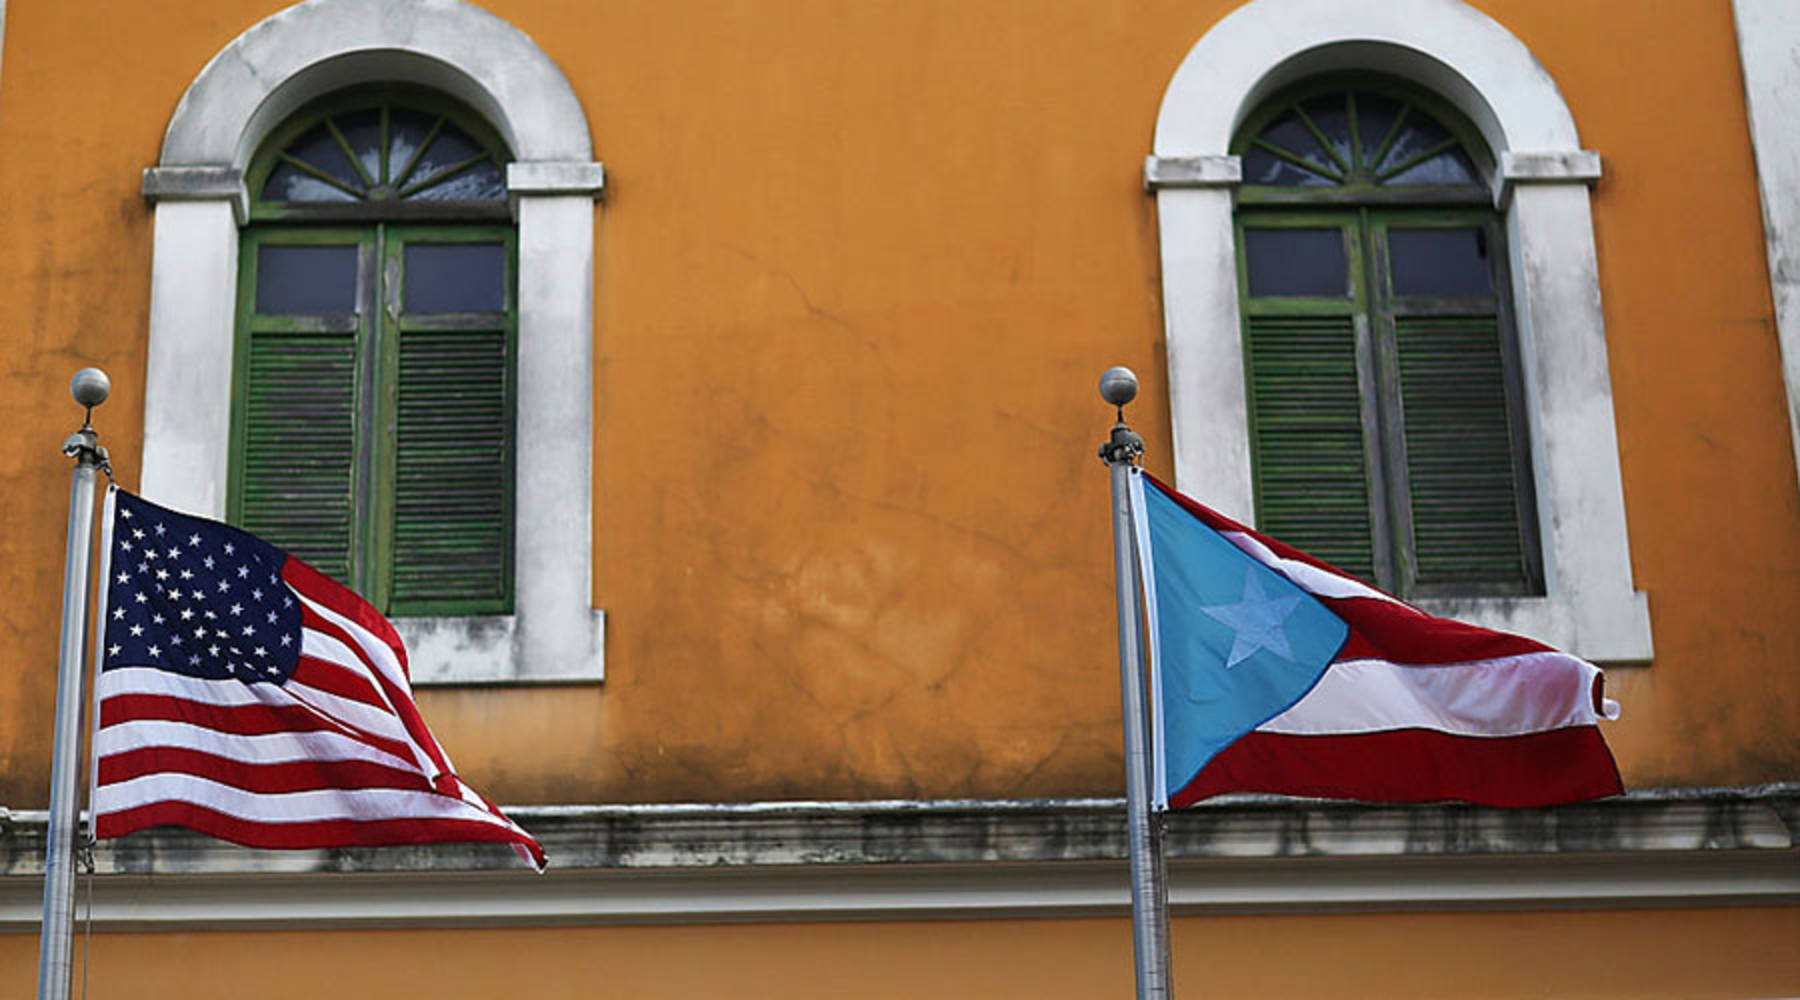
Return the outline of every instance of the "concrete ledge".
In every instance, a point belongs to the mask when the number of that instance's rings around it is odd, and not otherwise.
[[[242,172],[230,165],[180,165],[148,167],[143,171],[142,192],[146,200],[153,204],[164,201],[206,201],[225,200],[230,202],[238,225],[243,226],[248,219],[249,199]]]
[[[1504,210],[1509,203],[1514,189],[1520,184],[1575,184],[1592,187],[1602,177],[1602,160],[1598,153],[1585,150],[1551,152],[1525,152],[1503,151],[1494,190],[1496,208]]]
[[[1146,157],[1144,182],[1146,190],[1151,192],[1172,188],[1236,187],[1242,183],[1242,171],[1241,158],[1233,155],[1153,156]]]
[[[604,189],[604,169],[601,163],[580,161],[515,161],[506,166],[507,191],[512,195],[585,195],[599,197]]]
[[[509,812],[542,839],[552,861],[549,875],[537,879],[504,847],[473,845],[313,851],[251,851],[169,827],[107,842],[96,850],[95,919],[100,930],[244,929],[257,927],[480,926],[626,922],[1016,916],[1045,917],[1124,913],[1129,905],[1123,802],[1113,799],[973,800],[517,807]],[[1398,807],[1234,796],[1168,817],[1171,904],[1177,913],[1208,913],[1800,904],[1800,783],[1757,788],[1637,791],[1616,799],[1551,809],[1501,810],[1455,805]],[[0,930],[28,931],[40,916],[44,813],[0,813]]]
[[[1602,175],[1602,162],[1599,153],[1583,150],[1560,152],[1526,152],[1502,151],[1500,174],[1505,181],[1516,183],[1581,183],[1590,184],[1599,180]]]
[[[604,679],[604,611],[590,608],[585,634],[584,655],[565,656],[534,664],[527,662],[517,615],[416,618],[397,618],[393,622],[407,649],[409,669],[414,686],[601,683]]]
[[[1118,860],[1127,856],[1123,799],[911,800],[507,807],[507,813],[542,841],[555,869],[631,869]],[[1612,799],[1543,809],[1499,809],[1458,804],[1380,805],[1260,796],[1228,796],[1167,816],[1165,844],[1170,859],[1385,857],[1550,854],[1616,854],[1745,850],[1787,851],[1800,847],[1800,782],[1741,789],[1639,790]],[[178,828],[164,827],[101,843],[96,852],[99,873],[161,875],[393,872],[451,872],[519,866],[510,849],[494,845],[435,845],[307,851],[261,851],[242,848]],[[41,873],[46,813],[0,810],[0,878]]]

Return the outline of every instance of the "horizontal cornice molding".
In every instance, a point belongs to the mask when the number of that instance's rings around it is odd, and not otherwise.
[[[1144,180],[1146,190],[1153,192],[1165,189],[1184,188],[1234,188],[1242,183],[1242,163],[1240,157],[1232,155],[1157,156],[1152,154],[1145,159]]]
[[[543,841],[553,863],[547,877],[532,877],[506,848],[478,844],[318,851],[249,851],[176,829],[148,831],[98,846],[94,919],[101,930],[298,926],[476,926],[625,922],[1123,914],[1129,906],[1123,803],[1113,798],[520,807],[509,812]],[[1596,803],[1537,810],[1502,810],[1450,805],[1391,807],[1240,797],[1169,815],[1170,900],[1176,913],[1298,912],[1799,903],[1800,784],[1748,789],[1642,792]],[[40,915],[44,813],[0,815],[0,929],[27,930]]]
[[[230,165],[179,165],[147,167],[143,172],[142,192],[146,200],[152,204],[168,201],[227,201],[231,204],[237,224],[241,226],[248,220],[249,199],[242,172]]]

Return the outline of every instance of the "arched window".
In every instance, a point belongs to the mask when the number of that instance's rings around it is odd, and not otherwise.
[[[1530,474],[1513,473],[1514,489],[1533,491],[1538,586],[1413,582],[1412,599],[1428,611],[1530,636],[1599,661],[1648,661],[1654,654],[1647,597],[1633,585],[1589,188],[1602,176],[1600,155],[1582,147],[1572,111],[1539,59],[1503,25],[1461,0],[1346,5],[1339,0],[1248,0],[1205,31],[1182,60],[1163,95],[1144,181],[1156,199],[1175,471],[1178,485],[1237,519],[1258,518],[1258,457],[1249,397],[1245,254],[1240,252],[1240,223],[1281,210],[1295,219],[1310,211],[1355,218],[1355,239],[1344,238],[1346,292],[1332,297],[1354,328],[1360,315],[1370,355],[1353,369],[1358,403],[1381,395],[1363,390],[1364,373],[1386,376],[1390,401],[1406,382],[1397,357],[1375,353],[1382,296],[1391,292],[1393,228],[1480,231],[1500,329],[1501,366],[1520,377],[1503,384],[1513,431],[1522,423]],[[1418,133],[1406,151],[1380,148],[1387,138],[1378,103],[1349,110],[1350,93],[1414,104],[1407,121],[1434,123],[1445,135]],[[1364,478],[1392,491],[1395,450],[1363,436]],[[1266,155],[1298,170],[1292,184],[1271,183]],[[1291,129],[1252,144],[1297,105],[1298,138]],[[1347,131],[1355,122],[1354,150],[1311,134]],[[1432,214],[1471,213],[1435,227],[1424,224]],[[1310,80],[1346,94],[1337,107]],[[1392,516],[1372,499],[1366,520]],[[1351,273],[1359,275],[1361,301],[1348,292]],[[1462,186],[1460,172],[1471,166],[1478,185]],[[1522,521],[1519,531],[1529,545],[1535,530]],[[1321,545],[1322,554],[1350,563],[1345,555]],[[1379,411],[1360,425],[1382,427]],[[1424,296],[1471,301],[1482,296]]]
[[[266,229],[301,225],[318,232],[337,226],[494,225],[511,230],[517,248],[504,284],[515,329],[510,403],[514,441],[549,443],[510,451],[509,613],[426,611],[390,615],[408,648],[413,683],[599,682],[604,677],[605,613],[592,602],[593,377],[596,201],[605,186],[582,104],[557,64],[524,33],[486,10],[458,0],[305,0],[251,25],[208,60],[174,106],[157,163],[144,172],[144,193],[155,206],[141,488],[157,502],[214,518],[231,516],[244,397],[236,374],[245,297],[242,242]],[[453,175],[394,199],[396,174],[406,174],[402,189],[427,179],[396,153],[396,111],[424,113],[486,152],[504,180],[507,214],[498,198],[430,197],[459,189]],[[387,138],[377,130],[372,162],[345,156],[342,176],[294,148],[313,127],[336,128],[350,144],[356,107],[315,103],[359,86],[390,100]],[[349,191],[307,174],[350,198],[337,202],[304,200],[307,188],[268,190],[281,151],[327,173]],[[380,187],[380,150],[386,149],[390,198],[364,198]],[[435,598],[441,607],[501,606],[505,603]],[[422,498],[397,474],[389,497]],[[372,472],[389,437],[382,432],[366,455]],[[370,185],[351,160],[377,165]],[[331,124],[303,115],[335,112]],[[405,291],[383,274],[383,289]]]
[[[506,199],[507,147],[479,118],[431,93],[405,88],[376,87],[335,94],[302,109],[271,134],[246,171],[251,218],[241,237],[229,515],[367,595],[376,606],[396,615],[506,614],[512,611],[513,441],[517,315],[517,241]]]
[[[1269,99],[1245,120],[1232,147],[1244,170],[1236,217],[1239,282],[1257,519],[1265,530],[1390,590],[1412,597],[1542,594],[1543,586],[1531,476],[1502,223],[1485,182],[1493,161],[1476,131],[1431,95],[1386,80],[1338,78],[1304,84]]]

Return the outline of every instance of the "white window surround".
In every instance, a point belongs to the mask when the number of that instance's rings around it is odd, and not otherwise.
[[[1791,432],[1796,458],[1800,464],[1800,137],[1794,126],[1800,119],[1800,23],[1789,0],[1734,0],[1735,21],[1765,229],[1766,246]]]
[[[1489,179],[1507,226],[1546,582],[1545,597],[1433,600],[1420,603],[1432,612],[1534,637],[1593,660],[1646,663],[1653,654],[1647,598],[1633,587],[1588,188],[1600,175],[1599,155],[1581,149],[1572,115],[1552,80],[1521,42],[1492,19],[1457,0],[1393,0],[1361,5],[1329,0],[1254,0],[1219,22],[1192,47],[1164,93],[1145,181],[1157,199],[1176,476],[1179,487],[1240,520],[1255,516],[1232,221],[1241,165],[1228,146],[1243,117],[1279,89],[1314,74],[1355,69],[1379,71],[1414,81],[1452,102],[1477,126],[1497,158]]]
[[[497,127],[516,157],[506,173],[519,233],[518,399],[516,425],[515,615],[400,620],[415,683],[590,683],[603,679],[604,617],[591,600],[593,248],[594,203],[604,184],[581,105],[561,70],[528,37],[504,21],[461,0],[309,0],[271,16],[241,34],[215,56],[188,87],[168,126],[159,164],[145,171],[144,194],[155,205],[142,484],[146,497],[202,516],[224,516],[228,475],[238,235],[249,205],[243,177],[249,159],[268,132],[309,100],[344,86],[398,80],[434,88],[464,102]]]

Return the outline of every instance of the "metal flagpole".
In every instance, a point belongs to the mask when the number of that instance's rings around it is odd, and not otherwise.
[[[71,489],[52,763],[50,807],[45,867],[44,907],[40,935],[38,1000],[66,1000],[70,990],[73,917],[74,863],[77,833],[77,769],[80,746],[87,618],[96,472],[109,461],[91,425],[91,409],[106,400],[111,382],[100,369],[88,368],[77,373],[71,381],[71,395],[87,410],[83,426],[65,441],[62,452],[76,460]]]
[[[1150,812],[1151,768],[1147,746],[1146,698],[1140,638],[1139,581],[1130,501],[1129,478],[1132,468],[1143,452],[1143,440],[1125,424],[1122,407],[1135,398],[1139,381],[1129,368],[1113,367],[1103,374],[1100,384],[1101,398],[1117,408],[1118,418],[1107,441],[1100,446],[1100,456],[1110,467],[1111,475],[1122,702],[1127,782],[1127,801],[1137,1000],[1166,1000],[1170,996],[1167,910],[1161,820]]]

